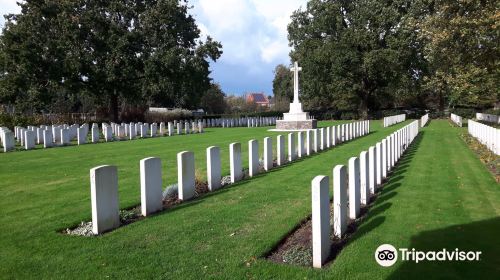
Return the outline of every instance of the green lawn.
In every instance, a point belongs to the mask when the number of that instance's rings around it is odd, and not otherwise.
[[[335,164],[346,164],[347,160],[409,122],[383,129],[379,120],[372,123],[372,134],[235,185],[95,238],[61,235],[56,231],[90,218],[89,169],[102,164],[117,164],[119,172],[120,208],[126,208],[139,203],[139,160],[149,156],[162,157],[165,185],[176,182],[176,153],[183,150],[195,151],[197,169],[205,171],[205,148],[214,144],[221,147],[223,173],[228,174],[228,144],[237,141],[242,143],[244,165],[247,165],[247,140],[256,138],[262,150],[262,137],[279,134],[267,132],[267,128],[223,128],[207,129],[206,134],[181,136],[0,154],[0,209],[2,213],[0,237],[0,278],[145,278],[190,279],[210,278],[240,279],[367,278],[421,278],[424,273],[433,278],[493,278],[500,274],[500,189],[486,169],[458,136],[460,128],[451,127],[447,121],[431,121],[395,171],[365,221],[332,265],[322,270],[274,264],[260,258],[300,221],[310,214],[310,180],[320,174],[330,175]],[[377,265],[373,257],[374,251],[383,242],[397,246],[424,249],[458,248],[484,251],[482,262],[465,264],[447,263],[422,263],[415,265],[399,262],[391,268],[383,268]]]

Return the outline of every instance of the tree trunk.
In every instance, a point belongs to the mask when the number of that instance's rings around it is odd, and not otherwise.
[[[362,97],[360,98],[361,102],[359,107],[358,109],[358,113],[360,118],[365,120],[368,119],[368,98],[369,94],[362,94]]]
[[[116,90],[117,89],[114,89],[114,93],[111,95],[110,100],[110,119],[114,122],[118,122],[118,96]]]
[[[442,112],[444,111],[445,104],[444,95],[442,91],[439,91],[439,111]]]

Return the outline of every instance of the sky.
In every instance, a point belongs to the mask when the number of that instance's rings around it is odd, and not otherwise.
[[[272,95],[272,81],[274,76],[273,71],[276,65],[281,63],[286,65],[290,64],[289,55],[290,49],[287,38],[287,26],[290,21],[290,17],[293,11],[306,6],[307,0],[190,0],[189,4],[193,6],[190,12],[195,18],[202,33],[203,38],[208,35],[223,44],[223,54],[217,62],[211,64],[211,77],[215,82],[220,84],[225,93],[241,95],[247,92],[263,92],[267,95]],[[17,13],[21,10],[16,4],[16,0],[0,0],[0,14]],[[0,18],[0,27],[4,27],[4,17]]]

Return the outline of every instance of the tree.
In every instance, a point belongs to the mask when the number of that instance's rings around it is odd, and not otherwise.
[[[198,105],[202,94],[210,87],[208,59],[215,61],[221,54],[221,44],[208,37],[206,41],[199,40],[200,32],[193,17],[189,15],[187,1],[163,0],[151,0],[147,1],[125,0],[96,1],[86,0],[42,1],[28,0],[20,4],[22,9],[20,14],[7,16],[7,22],[0,39],[0,58],[4,68],[0,78],[0,102],[15,103],[22,110],[38,111],[49,106],[57,94],[71,95],[93,94],[101,104],[108,104],[112,119],[117,120],[120,100],[136,104],[140,102],[155,105],[182,107],[194,107]]]
[[[212,114],[221,114],[225,112],[226,108],[225,94],[221,89],[219,84],[212,84],[211,86],[204,94],[201,98],[201,106],[207,113]]]
[[[437,1],[423,1],[418,14],[412,22],[414,29],[419,31],[419,38],[425,44],[424,53],[429,63],[429,73],[425,77],[425,85],[430,98],[437,101],[441,110],[447,105],[451,106],[485,108],[500,100],[499,84],[500,80],[500,73],[499,24],[498,1],[462,1],[441,0]]]
[[[305,10],[299,10],[293,13],[291,22],[288,27],[288,37],[293,50],[291,54],[292,61],[298,61],[303,67],[301,82],[301,94],[307,107],[324,108],[331,108],[339,110],[357,110],[362,117],[366,117],[369,109],[396,106],[403,100],[414,94],[420,79],[421,65],[420,48],[413,33],[406,29],[404,24],[412,1],[342,0],[332,0],[328,1],[310,0]]]
[[[292,101],[293,97],[293,77],[288,67],[282,64],[278,64],[274,70],[273,89],[273,93],[276,98],[287,98]]]

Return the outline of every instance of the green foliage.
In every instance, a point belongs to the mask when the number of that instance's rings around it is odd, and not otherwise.
[[[439,1],[421,1],[420,11],[416,11],[416,19],[411,21],[412,26],[418,31],[419,38],[424,46],[424,53],[429,65],[429,73],[425,77],[425,89],[431,95],[437,96],[443,109],[443,105],[482,108],[491,107],[494,102],[500,100],[500,93],[499,89],[500,73],[499,24],[498,1],[463,1],[441,0]]]
[[[71,104],[72,96],[93,96],[96,104],[107,104],[114,119],[118,117],[118,108],[121,102],[136,104],[138,99],[149,105],[159,105],[173,107],[196,107],[202,95],[210,86],[208,59],[216,61],[221,54],[221,44],[209,38],[204,42],[199,40],[200,32],[193,17],[188,13],[189,7],[187,1],[162,0],[150,1],[116,0],[108,1],[66,0],[62,1],[26,1],[21,3],[21,14],[9,15],[0,40],[0,61],[4,71],[0,75],[0,102],[14,104],[23,112],[37,112],[43,109],[56,111],[59,107],[52,107],[54,100],[67,100]]]
[[[275,98],[285,98],[289,100],[288,104],[293,98],[293,77],[288,67],[282,64],[278,64],[274,70],[273,89],[273,93]]]
[[[486,110],[483,110],[482,113],[494,115],[500,116],[500,109],[490,109]]]
[[[450,113],[453,113],[462,117],[463,118],[468,118],[466,119],[475,118],[476,112],[478,112],[474,109],[470,108],[452,108],[454,109],[450,109]]]
[[[211,84],[211,86],[204,94],[201,98],[201,106],[205,111],[206,113],[211,114],[221,114],[225,112],[227,106],[225,100],[225,95],[221,88],[219,84]]]
[[[293,14],[291,23],[288,27],[290,44],[294,49],[291,54],[292,60],[300,61],[303,68],[301,92],[306,105],[311,108],[332,108],[338,110],[358,111],[361,117],[367,117],[368,109],[393,106],[404,100],[410,99],[414,93],[420,67],[419,46],[415,43],[415,35],[404,28],[404,23],[408,14],[408,1],[381,1],[367,0],[345,1],[327,1],[313,0],[308,2],[306,9],[297,11]]]
[[[25,115],[13,114],[15,115],[4,113],[0,113],[0,127],[4,126],[9,128],[13,131],[14,126],[21,126],[26,127],[29,125],[33,125],[37,124],[35,119],[31,117],[23,116]]]
[[[417,1],[333,0],[325,1],[313,0],[308,2],[306,9],[296,11],[288,28],[290,46],[294,47],[290,59],[299,61],[304,68],[301,81],[302,99],[309,109],[332,109],[338,111],[357,111],[361,117],[367,117],[368,111],[401,107],[424,107],[443,111],[448,107],[489,108],[500,99],[499,83],[500,79],[498,1],[457,1],[447,0],[433,1],[421,0]],[[275,80],[279,81],[280,77],[276,71]]]
[[[306,248],[299,246],[295,246],[297,247],[293,247],[286,251],[283,255],[283,262],[287,264],[303,266],[311,266],[312,264],[312,252],[311,248]]]

